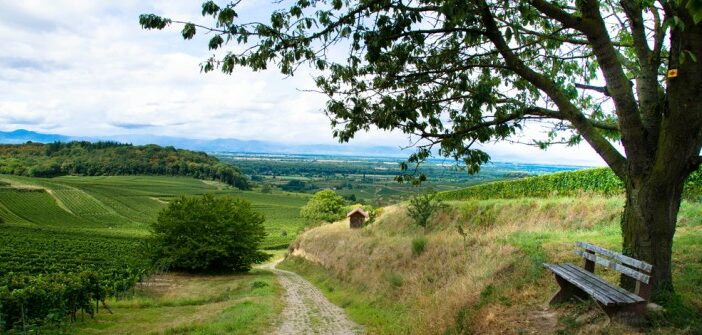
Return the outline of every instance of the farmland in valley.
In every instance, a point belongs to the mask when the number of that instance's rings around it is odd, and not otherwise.
[[[281,192],[269,194],[239,190],[220,183],[207,182],[190,178],[141,176],[79,177],[68,176],[50,179],[44,179],[3,175],[0,179],[4,186],[0,188],[0,215],[4,222],[0,227],[0,253],[3,257],[0,263],[0,273],[13,272],[40,272],[56,270],[69,270],[77,266],[112,263],[116,267],[128,264],[138,267],[142,265],[136,256],[141,239],[148,234],[148,223],[155,220],[158,212],[174,197],[210,193],[246,198],[253,203],[254,207],[265,214],[268,235],[263,248],[286,247],[305,223],[298,216],[299,209],[306,201],[307,196]]]

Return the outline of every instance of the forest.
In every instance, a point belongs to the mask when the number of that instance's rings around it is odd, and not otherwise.
[[[153,145],[138,146],[113,142],[92,142],[75,141],[66,143],[60,142],[45,144],[28,142],[20,145],[0,145],[0,173],[32,177],[54,177],[68,175],[95,176],[122,175],[148,175],[187,176],[205,180],[213,180],[223,182],[241,189],[247,189],[251,186],[237,168],[219,161],[220,160],[205,153]]]

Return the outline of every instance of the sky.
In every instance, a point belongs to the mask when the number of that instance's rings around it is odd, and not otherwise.
[[[231,76],[215,72],[202,74],[198,65],[212,53],[207,50],[208,36],[199,33],[193,41],[183,41],[176,25],[161,31],[143,31],[137,22],[140,13],[154,13],[175,19],[208,22],[200,16],[200,1],[172,0],[141,1],[73,0],[31,1],[0,0],[0,39],[3,43],[0,49],[0,131],[22,129],[73,136],[104,136],[129,134],[173,136],[203,139],[228,138],[271,141],[295,144],[332,144],[337,142],[332,136],[329,120],[323,113],[325,96],[304,90],[314,89],[311,72],[303,68],[295,76],[286,78],[275,69],[259,72],[239,68]],[[497,161],[584,165],[604,165],[603,161],[587,144],[571,147],[555,146],[546,151],[520,144],[500,143],[484,145],[484,149]],[[411,141],[403,134],[372,130],[358,135],[349,145],[407,146]],[[272,1],[243,1],[239,16],[264,17],[274,6]],[[532,126],[521,137],[527,139],[545,130]]]

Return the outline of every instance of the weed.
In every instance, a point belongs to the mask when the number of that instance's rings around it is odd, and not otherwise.
[[[413,239],[412,242],[411,249],[412,247],[412,253],[414,256],[418,256],[422,254],[424,251],[426,247],[427,241],[426,237],[422,236],[420,236]]]
[[[398,288],[402,286],[404,280],[401,274],[400,274],[396,272],[390,272],[387,276],[388,281],[393,287]]]
[[[254,289],[267,287],[269,284],[265,282],[261,281],[254,281],[251,285],[252,288]]]

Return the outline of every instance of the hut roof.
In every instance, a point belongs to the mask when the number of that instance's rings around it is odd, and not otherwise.
[[[369,218],[368,212],[367,214],[362,208],[357,208],[351,211],[347,214],[347,217],[349,217],[357,213],[363,215],[365,218]]]

